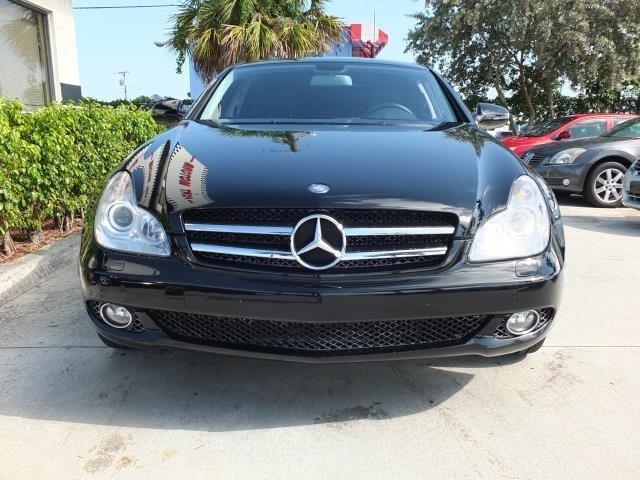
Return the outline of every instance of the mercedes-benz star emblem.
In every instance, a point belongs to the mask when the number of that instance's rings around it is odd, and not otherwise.
[[[309,187],[309,191],[313,193],[320,194],[324,194],[329,192],[330,191],[330,187],[328,185],[324,184],[311,184]]]
[[[291,236],[291,250],[296,261],[305,267],[314,270],[325,270],[337,264],[343,258],[346,248],[346,237],[342,225],[328,215],[317,214],[304,217],[295,227]]]

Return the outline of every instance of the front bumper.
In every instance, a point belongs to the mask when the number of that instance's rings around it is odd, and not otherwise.
[[[515,273],[515,260],[479,265],[460,262],[444,272],[406,272],[372,276],[349,275],[327,278],[312,276],[261,274],[239,270],[203,268],[189,264],[177,256],[161,259],[105,251],[93,246],[82,255],[80,268],[82,288],[87,301],[108,302],[125,306],[135,311],[143,324],[137,331],[121,330],[109,326],[90,310],[90,316],[100,335],[116,343],[134,347],[170,347],[234,355],[318,363],[418,358],[466,355],[498,356],[523,350],[541,341],[552,326],[553,320],[531,333],[517,338],[495,338],[494,333],[507,315],[521,310],[550,308],[557,312],[562,284],[562,252],[553,246],[539,258],[540,266],[535,276],[520,278]],[[292,352],[254,348],[250,345],[223,346],[184,340],[158,326],[146,312],[163,311],[269,321],[327,324],[333,323],[380,322],[478,315],[488,316],[481,329],[459,343],[427,348],[371,349],[348,352]]]
[[[544,178],[547,183],[553,190],[575,193],[582,193],[586,177],[589,167],[581,164],[560,164],[556,165],[540,164],[533,169]]]

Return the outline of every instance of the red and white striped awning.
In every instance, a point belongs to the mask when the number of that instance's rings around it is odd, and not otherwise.
[[[349,28],[352,48],[352,57],[375,58],[382,49],[387,45],[389,38],[387,34],[382,30],[370,24],[351,24]]]

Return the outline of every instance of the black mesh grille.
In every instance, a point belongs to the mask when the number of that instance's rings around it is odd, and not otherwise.
[[[401,210],[377,210],[331,209],[327,210],[290,208],[283,209],[272,208],[270,209],[198,209],[186,211],[183,215],[183,222],[210,223],[223,223],[249,225],[268,225],[289,224],[294,225],[303,218],[311,214],[322,213],[330,216],[350,227],[385,226],[444,226],[457,225],[457,218],[454,214],[443,212],[436,212]]]
[[[543,328],[553,319],[554,315],[554,309],[550,308],[547,308],[539,310],[540,317],[540,321],[534,332]],[[506,324],[507,316],[504,321],[499,324],[494,334],[495,338],[513,338],[514,336],[508,332],[506,328]]]
[[[403,351],[446,346],[464,343],[479,332],[490,317],[481,315],[430,319],[342,323],[310,323],[261,320],[203,315],[164,311],[148,311],[149,316],[170,336],[178,340],[227,348],[257,351],[326,356],[388,351]]]
[[[404,248],[419,248],[426,247],[431,248],[435,247],[448,246],[451,236],[449,235],[381,235],[377,236],[352,236],[348,237],[348,245],[352,247],[358,247],[357,251],[366,251],[385,250],[389,248],[396,248],[401,245]]]
[[[138,333],[145,331],[145,329],[142,323],[139,319],[134,310],[133,313],[133,321],[130,327],[126,330]],[[97,301],[88,301],[87,304],[89,310],[96,318],[101,319],[100,309],[101,303]]]
[[[414,266],[422,268],[439,266],[442,262],[442,257],[438,256],[432,257],[427,257],[417,256],[415,257],[403,257],[378,259],[343,260],[325,272],[344,272],[363,269],[374,270],[410,266]],[[230,255],[200,252],[197,256],[206,260],[217,263],[242,264],[251,266],[288,268],[294,271],[305,271],[306,269],[293,260]]]

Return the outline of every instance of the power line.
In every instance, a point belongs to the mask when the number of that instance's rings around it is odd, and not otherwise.
[[[75,10],[90,10],[111,9],[125,9],[148,8],[156,8],[175,7],[182,6],[179,4],[161,4],[159,5],[133,5],[111,6],[92,6],[78,7],[74,7]]]

